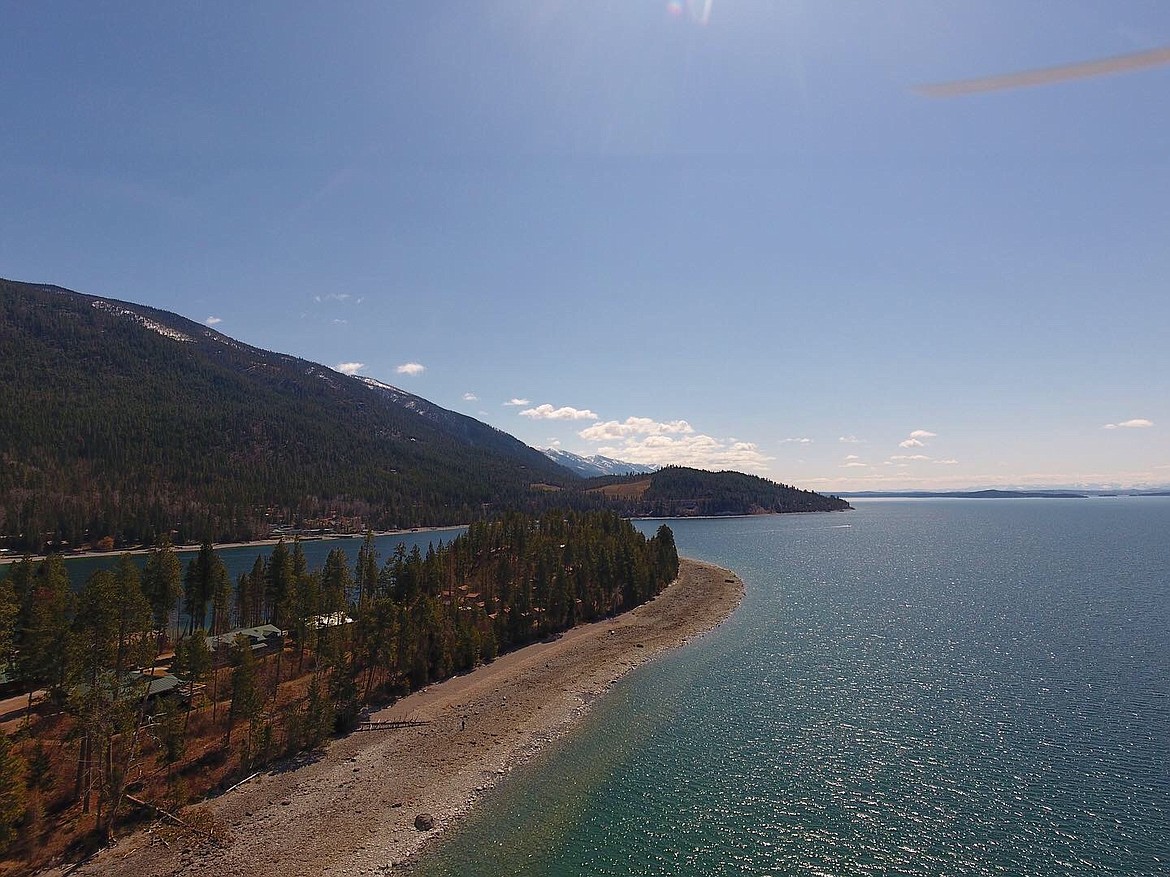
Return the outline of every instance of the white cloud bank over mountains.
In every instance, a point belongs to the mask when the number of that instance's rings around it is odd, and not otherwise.
[[[755,443],[724,439],[696,433],[694,428],[687,420],[659,421],[643,417],[629,417],[624,421],[606,421],[583,429],[577,435],[590,443],[606,443],[597,448],[597,454],[637,464],[664,466],[674,465],[713,470],[725,469],[766,470],[772,457],[765,455]]]
[[[598,420],[598,415],[589,409],[579,409],[567,406],[559,407],[546,403],[536,407],[521,411],[519,415],[535,419],[560,420]]]
[[[773,458],[764,454],[755,443],[720,439],[700,434],[675,435],[659,434],[626,438],[620,445],[598,447],[598,454],[632,463],[662,466],[676,465],[710,470],[733,469],[748,471],[765,470]]]

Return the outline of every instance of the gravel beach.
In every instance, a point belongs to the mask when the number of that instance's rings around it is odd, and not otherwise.
[[[259,869],[275,869],[284,876],[396,874],[472,807],[482,791],[576,724],[592,702],[632,668],[715,627],[733,611],[742,599],[743,584],[731,571],[684,558],[678,579],[654,600],[616,618],[575,628],[556,640],[528,646],[465,675],[430,686],[370,716],[374,727],[333,742],[325,753],[271,770],[204,804],[229,838],[221,844],[146,829],[122,840],[72,873],[86,875],[252,875]],[[434,828],[423,831],[415,826],[421,813],[433,818]]]

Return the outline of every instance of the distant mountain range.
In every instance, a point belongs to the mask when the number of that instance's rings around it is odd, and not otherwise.
[[[637,488],[588,479],[502,431],[371,378],[348,376],[314,362],[253,347],[184,317],[141,305],[74,292],[57,286],[0,280],[0,380],[4,404],[0,414],[0,547],[14,551],[84,545],[111,538],[117,546],[147,542],[166,532],[178,541],[206,538],[221,541],[264,537],[278,527],[349,530],[463,523],[507,509],[619,507],[626,514],[733,514],[754,511],[805,511],[847,507],[846,503],[736,473],[706,473],[683,469],[628,476],[643,479]],[[602,458],[581,458],[606,476],[639,468]]]
[[[541,448],[540,451],[552,461],[583,478],[589,478],[616,475],[627,475],[648,474],[662,467],[630,463],[598,455],[583,456],[556,448]]]

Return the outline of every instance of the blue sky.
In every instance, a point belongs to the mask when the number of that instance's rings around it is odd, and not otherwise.
[[[381,379],[502,428],[531,444],[650,462],[742,469],[815,489],[1057,484],[1170,484],[1170,125],[1165,112],[1170,66],[958,98],[924,98],[914,87],[1140,52],[1170,44],[1170,8],[1163,3],[733,2],[515,2],[217,4],[0,2],[6,49],[0,57],[0,275],[169,308],[246,341]]]

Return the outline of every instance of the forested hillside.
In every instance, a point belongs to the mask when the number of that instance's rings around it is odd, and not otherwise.
[[[732,471],[712,472],[681,467],[668,467],[648,476],[609,477],[587,481],[581,487],[588,492],[607,496],[624,515],[646,517],[661,517],[837,511],[851,508],[845,500],[774,482],[760,477]]]
[[[635,516],[712,515],[847,509],[845,502],[739,473],[672,468],[645,475],[587,481],[498,429],[371,379],[348,376],[313,362],[257,349],[172,313],[48,286],[0,280],[0,379],[5,401],[0,418],[0,547],[15,552],[150,544],[166,533],[174,542],[247,540],[267,536],[277,527],[358,531],[472,522],[512,508],[538,512],[554,505],[582,510],[607,507]]]
[[[342,374],[315,363],[250,347],[192,321],[148,307],[83,295],[54,287],[0,280],[0,384],[5,390],[0,426],[0,533],[11,537],[7,547],[41,549],[47,540],[78,543],[111,535],[119,545],[151,541],[170,530],[178,540],[247,538],[267,534],[271,525],[320,525],[344,520],[378,528],[466,522],[503,508],[525,506],[534,482],[567,485],[575,476],[509,435],[400,390]]]

